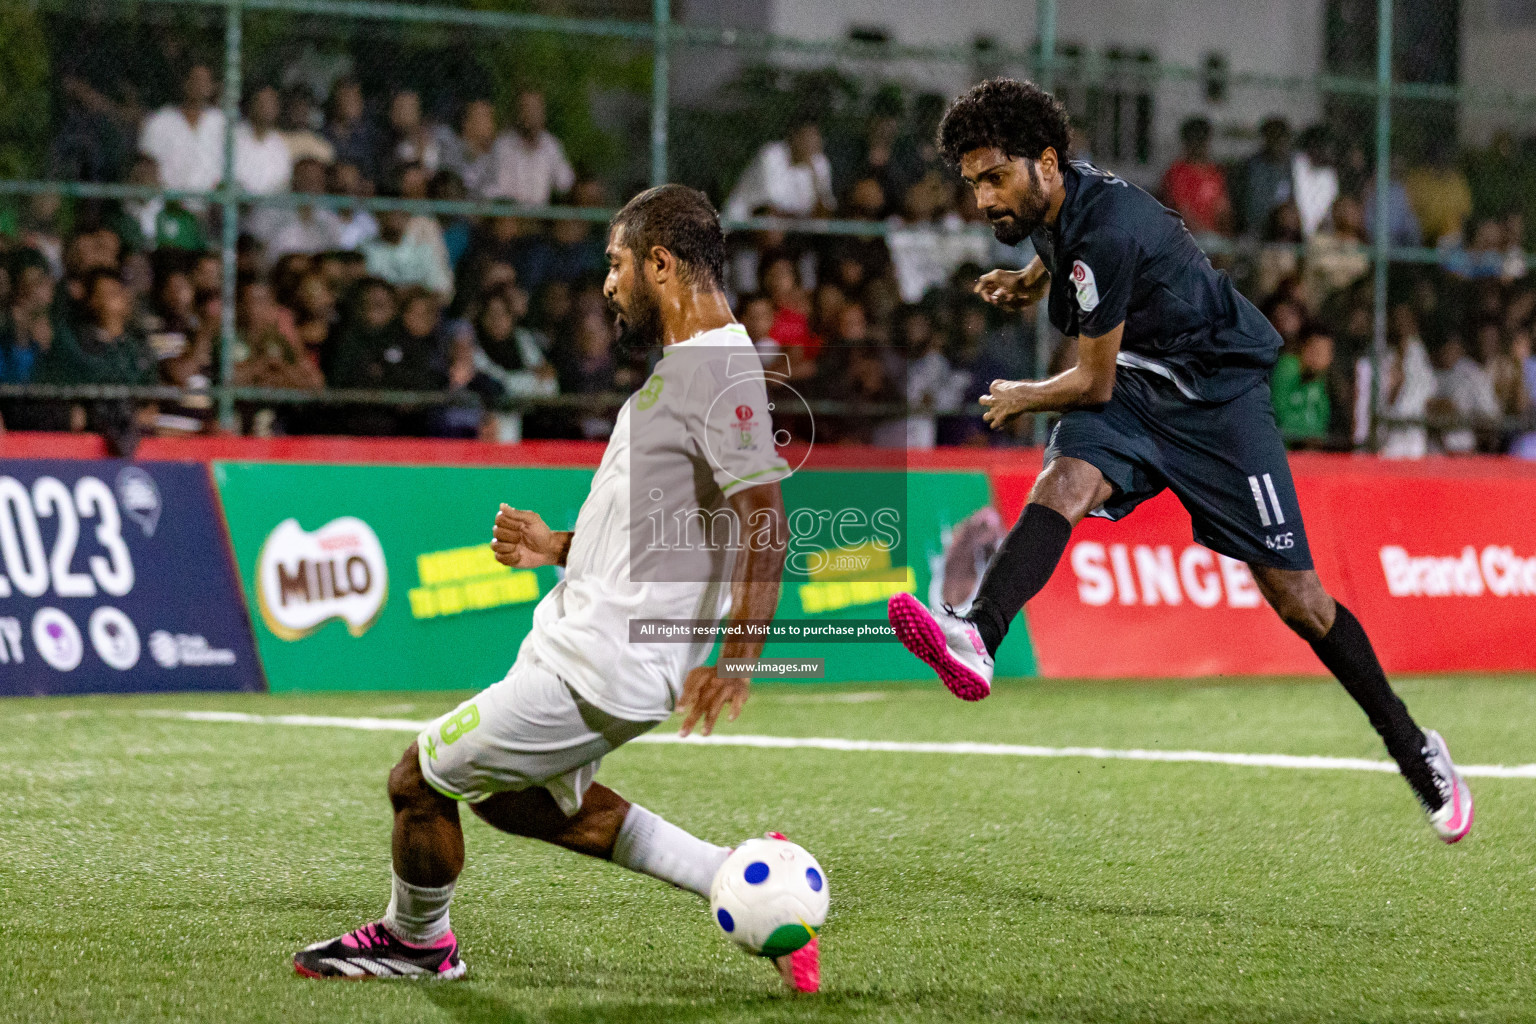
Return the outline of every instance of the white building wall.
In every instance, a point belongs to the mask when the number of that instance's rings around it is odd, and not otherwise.
[[[1536,3],[1516,0],[1462,0],[1460,71],[1463,85],[1470,88],[1511,92],[1536,96]],[[1522,109],[1468,103],[1463,105],[1460,122],[1461,142],[1466,145],[1484,145],[1495,130],[1510,129],[1518,138],[1536,134],[1536,110],[1528,106]]]
[[[1319,73],[1323,62],[1323,0],[1058,0],[1058,41],[1095,54],[1114,46],[1126,51],[1150,50],[1162,61],[1197,68],[1211,52],[1224,54],[1231,70],[1307,78]],[[768,0],[770,32],[806,39],[845,38],[854,27],[881,27],[896,43],[968,45],[979,36],[989,36],[1003,47],[1026,49],[1035,37],[1035,5],[1029,0]],[[1164,81],[1157,89],[1153,130],[1156,147],[1149,168],[1121,166],[1115,169],[1137,180],[1155,176],[1177,151],[1176,134],[1180,120],[1194,113],[1209,117],[1217,126],[1217,155],[1224,158],[1253,148],[1257,121],[1270,114],[1286,115],[1298,127],[1319,116],[1320,97],[1272,89],[1230,89],[1225,103],[1208,103],[1198,82]],[[912,86],[951,92],[964,88],[981,73],[1008,69],[910,62],[872,71],[862,63],[847,65],[850,71],[881,73]]]

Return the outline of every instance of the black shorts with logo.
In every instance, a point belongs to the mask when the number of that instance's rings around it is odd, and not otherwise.
[[[1046,464],[1059,455],[1080,459],[1100,469],[1115,491],[1095,514],[1116,521],[1166,488],[1171,489],[1192,517],[1194,540],[1220,553],[1245,562],[1289,570],[1310,570],[1313,565],[1283,441],[1274,416],[1268,382],[1262,379],[1230,401],[1214,404],[1196,403],[1183,396],[1173,382],[1148,370],[1120,366],[1111,400],[1102,407],[1069,411],[1056,425],[1046,451]]]

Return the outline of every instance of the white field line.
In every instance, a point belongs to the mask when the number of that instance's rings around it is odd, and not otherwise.
[[[631,742],[640,743],[759,748],[764,749],[816,749],[846,752],[918,753],[1039,758],[1072,758],[1183,763],[1202,763],[1249,767],[1313,770],[1342,770],[1396,773],[1396,765],[1384,760],[1276,754],[1256,754],[1181,750],[1120,749],[1076,746],[1063,747],[965,742],[929,742],[862,740],[816,737],[785,737],[743,734],[680,737],[674,732],[644,734]],[[431,723],[403,719],[289,715],[268,716],[234,712],[158,710],[139,712],[144,716],[188,721],[343,728],[367,731],[418,732]],[[1519,778],[1536,779],[1536,764],[1515,765],[1459,765],[1459,770],[1467,777]]]

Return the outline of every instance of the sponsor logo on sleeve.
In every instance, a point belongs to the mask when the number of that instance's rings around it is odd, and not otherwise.
[[[332,619],[342,619],[353,636],[361,636],[376,622],[386,602],[388,586],[386,561],[379,538],[368,524],[354,516],[336,518],[313,532],[305,531],[294,518],[285,519],[268,535],[258,556],[256,596],[263,620],[274,635],[292,641],[304,638]]]
[[[1073,262],[1071,277],[1076,293],[1078,303],[1083,313],[1090,313],[1096,308],[1100,300],[1093,271],[1082,259]]]

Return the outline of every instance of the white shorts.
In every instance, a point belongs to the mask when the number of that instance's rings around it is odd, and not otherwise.
[[[425,778],[436,790],[456,800],[478,803],[497,793],[537,788],[547,789],[567,816],[575,815],[604,755],[657,725],[657,721],[633,722],[616,718],[592,706],[535,658],[521,656],[504,678],[432,723],[417,736],[420,766]]]

